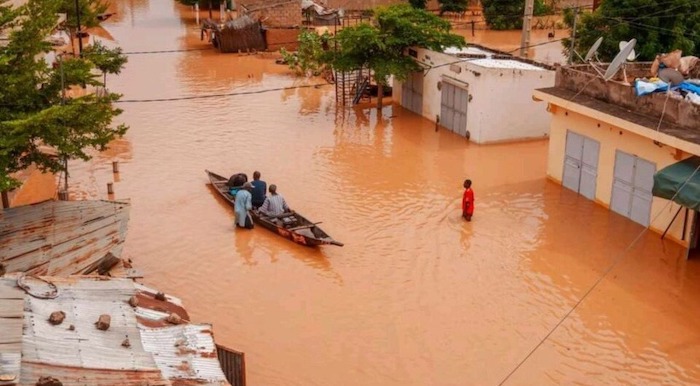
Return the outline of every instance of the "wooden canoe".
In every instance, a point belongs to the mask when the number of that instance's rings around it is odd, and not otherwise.
[[[337,241],[332,238],[314,223],[296,212],[285,214],[281,216],[266,216],[254,209],[251,213],[254,222],[259,225],[279,235],[302,245],[311,247],[322,245],[330,245],[343,246],[343,243]],[[209,179],[212,185],[222,198],[235,208],[235,197],[229,194],[229,187],[227,186],[228,178],[206,170]],[[291,225],[284,225],[282,218],[286,218]]]

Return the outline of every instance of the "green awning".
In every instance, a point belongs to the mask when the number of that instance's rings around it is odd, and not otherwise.
[[[652,192],[654,196],[669,199],[685,207],[695,210],[700,210],[700,170],[697,169],[700,165],[700,157],[694,156],[671,165],[657,172],[654,176],[654,184]]]

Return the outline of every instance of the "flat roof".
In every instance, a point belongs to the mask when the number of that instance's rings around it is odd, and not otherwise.
[[[489,56],[493,54],[493,52],[485,49],[481,47],[470,45],[461,48],[455,47],[449,47],[442,51],[446,54],[453,55],[463,54],[472,55],[485,55]]]
[[[515,69],[537,71],[544,71],[547,69],[528,63],[522,62],[517,60],[509,59],[496,59],[492,58],[480,59],[469,59],[465,58],[469,63],[488,68],[509,69]]]
[[[559,87],[551,87],[535,90],[533,96],[538,99],[546,101],[571,111],[600,120],[612,125],[676,148],[691,154],[700,154],[700,131],[687,128],[665,121],[659,122],[659,118],[642,115],[631,111],[619,105],[605,102],[583,94]]]

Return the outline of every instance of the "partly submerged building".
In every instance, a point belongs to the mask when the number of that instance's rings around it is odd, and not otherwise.
[[[188,315],[178,299],[163,294],[128,279],[111,279],[103,277],[41,277],[13,274],[0,277],[0,385],[59,385],[68,386],[89,385],[93,386],[192,385],[245,385],[245,379],[240,372],[244,368],[242,355],[214,344],[212,325],[190,323]],[[237,363],[234,369],[230,363]]]
[[[700,106],[688,100],[659,93],[637,97],[633,87],[622,79],[622,71],[612,80],[607,82],[597,74],[607,68],[597,70],[590,65],[576,65],[557,69],[555,86],[536,90],[533,95],[536,99],[547,102],[546,109],[551,117],[549,152],[547,174],[549,178],[631,220],[673,239],[695,251],[698,247],[700,230]],[[649,63],[627,64],[626,72],[628,79],[649,76]]]
[[[438,123],[445,128],[478,143],[489,143],[518,140],[547,138],[549,131],[549,117],[531,97],[533,90],[554,85],[555,72],[553,67],[512,56],[506,53],[475,45],[470,45],[462,49],[447,48],[443,53],[421,48],[410,48],[407,54],[412,56],[425,70],[415,73],[404,82],[394,81],[393,97],[401,106]]]

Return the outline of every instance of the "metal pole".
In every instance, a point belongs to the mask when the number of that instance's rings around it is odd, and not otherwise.
[[[58,54],[60,55],[57,55],[59,60],[60,73],[61,77],[61,88],[62,86],[61,93],[61,104],[64,105],[66,96],[65,91],[64,74],[63,63],[62,54]]]
[[[523,57],[527,57],[527,50],[530,44],[531,20],[532,20],[534,5],[534,0],[526,0],[525,8],[524,13],[522,35],[521,39],[520,56]]]
[[[577,6],[574,10],[574,16],[573,25],[570,48],[568,60],[568,64],[571,65],[573,61],[574,52],[576,35],[576,29],[577,19],[579,8],[577,3]]]
[[[64,174],[64,189],[67,193],[68,191],[68,157],[64,157],[64,165],[65,169]]]
[[[665,230],[661,236],[661,239],[664,239],[667,233],[675,220],[680,212],[683,208],[683,206],[679,206],[678,210]]]
[[[81,26],[80,17],[80,13],[79,0],[75,0],[75,5],[77,24],[77,29],[76,36],[78,37],[79,43],[79,54],[82,58],[82,52],[83,48],[82,43],[82,38],[80,34]]]

